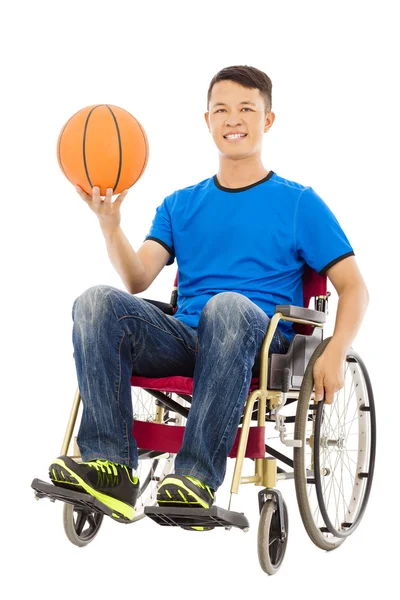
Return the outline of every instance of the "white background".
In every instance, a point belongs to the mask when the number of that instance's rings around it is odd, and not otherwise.
[[[398,58],[399,49],[394,2],[275,2],[265,1],[161,2],[96,1],[22,2],[17,0],[2,9],[1,179],[2,339],[1,532],[8,597],[27,595],[44,598],[140,596],[170,598],[241,597],[249,584],[254,595],[314,593],[333,598],[379,592],[383,581],[394,584],[398,490],[396,429],[399,415],[397,388],[398,338],[398,150],[399,128]],[[72,341],[72,303],[86,288],[99,283],[125,288],[109,261],[97,220],[59,170],[55,150],[59,130],[72,114],[89,104],[108,103],[124,107],[139,119],[147,132],[150,146],[150,161],[140,181],[131,189],[122,206],[122,227],[136,250],[148,231],[156,207],[174,190],[200,181],[218,171],[218,154],[204,121],[208,83],[218,70],[234,64],[249,64],[266,72],[273,82],[272,107],[277,119],[264,139],[263,165],[283,177],[311,186],[330,205],[350,240],[370,294],[370,303],[361,329],[353,345],[365,361],[373,383],[378,416],[378,450],[375,479],[367,511],[358,530],[336,552],[326,553],[313,546],[300,521],[293,481],[278,485],[289,507],[290,525],[288,551],[278,575],[268,578],[259,568],[256,549],[258,488],[243,485],[236,506],[250,518],[250,532],[217,530],[203,535],[159,526],[147,519],[126,528],[106,519],[96,540],[83,550],[72,546],[63,533],[61,503],[35,502],[29,485],[34,477],[47,478],[47,466],[59,453],[76,386]],[[144,296],[169,301],[175,267],[165,269]],[[336,296],[331,285],[332,299],[327,335],[333,332]],[[218,502],[226,507],[232,462]]]

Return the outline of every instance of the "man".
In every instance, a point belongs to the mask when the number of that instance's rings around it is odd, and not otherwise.
[[[221,70],[210,82],[205,119],[219,153],[219,170],[215,176],[169,195],[157,209],[149,234],[136,254],[120,228],[120,209],[126,190],[113,203],[111,189],[102,200],[96,186],[91,197],[78,188],[79,194],[98,217],[111,261],[125,284],[127,292],[108,286],[95,286],[85,291],[73,305],[73,340],[78,381],[84,407],[78,441],[84,463],[78,464],[68,457],[59,457],[49,466],[52,483],[86,491],[127,518],[132,520],[139,482],[132,472],[138,465],[136,444],[131,432],[133,419],[130,384],[131,374],[156,377],[172,375],[194,376],[194,392],[182,447],[175,459],[175,473],[164,478],[159,487],[158,504],[210,508],[225,475],[227,458],[234,441],[255,363],[258,359],[270,318],[277,304],[302,305],[302,274],[306,263],[319,272],[325,272],[340,296],[333,338],[313,368],[317,397],[331,404],[335,393],[343,387],[342,367],[346,353],[358,331],[368,303],[368,293],[354,257],[354,251],[334,215],[313,189],[283,178],[264,167],[261,158],[263,137],[273,124],[275,116],[271,109],[271,81],[265,73],[249,66],[234,66]],[[135,295],[147,289],[165,265],[173,263],[176,256],[179,267],[178,311],[172,317]],[[270,353],[285,353],[294,334],[291,323],[281,321],[271,344]]]

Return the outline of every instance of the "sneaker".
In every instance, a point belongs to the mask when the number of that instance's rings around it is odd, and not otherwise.
[[[133,520],[135,505],[139,489],[139,479],[133,476],[130,468],[104,460],[98,459],[94,461],[78,463],[66,456],[61,456],[54,460],[49,468],[49,476],[54,485],[71,489],[81,492],[85,492],[101,501],[114,511],[112,517],[118,520],[121,516],[129,520]]]
[[[196,508],[202,508],[207,509],[211,507],[215,500],[215,492],[208,486],[196,478],[189,476],[183,476],[172,474],[166,476],[158,487],[157,501],[159,506],[168,506]],[[187,530],[205,531],[214,529],[214,526],[193,526],[181,527]]]

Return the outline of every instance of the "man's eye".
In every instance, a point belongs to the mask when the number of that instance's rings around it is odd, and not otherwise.
[[[251,111],[252,110],[248,107],[243,107],[242,110],[247,110]],[[215,112],[217,113],[223,110],[226,110],[224,109],[219,109]]]

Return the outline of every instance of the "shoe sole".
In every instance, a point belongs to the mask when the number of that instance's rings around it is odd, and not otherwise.
[[[164,483],[162,482],[158,490],[157,501],[159,505],[168,506],[174,506],[194,508],[199,507],[206,509],[210,508],[211,505],[206,502],[191,489],[184,484],[181,480],[172,477],[168,477],[168,480]]]
[[[53,475],[54,479],[50,476],[51,481],[56,485],[60,487],[71,485],[75,485],[79,486],[90,495],[96,498],[120,515],[130,520],[133,520],[135,509],[130,505],[98,491],[91,487],[76,473],[66,465],[62,459],[55,459],[50,467],[50,473]],[[119,518],[118,514],[112,515],[117,519]]]
[[[182,527],[182,529],[188,530],[205,531],[213,530],[215,527],[196,526],[193,526],[189,527]]]

